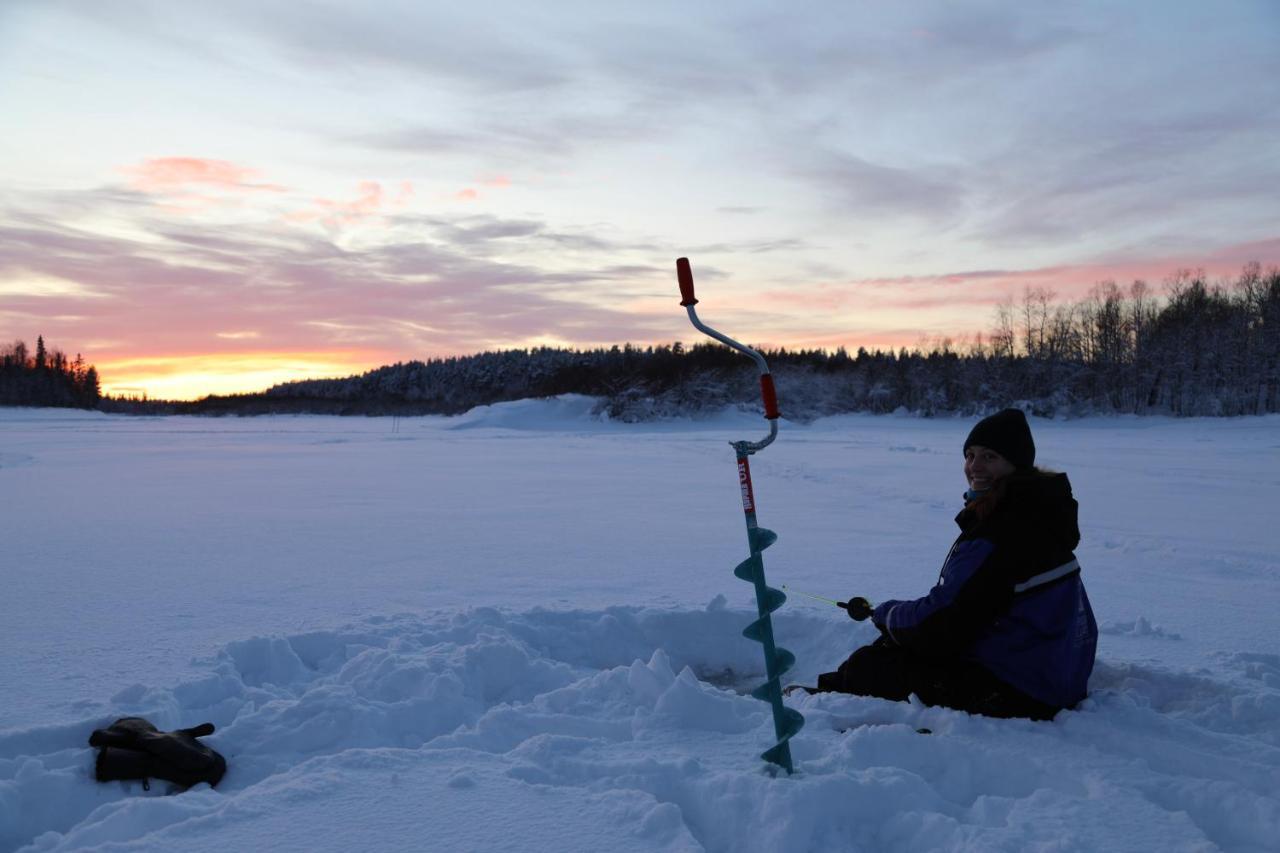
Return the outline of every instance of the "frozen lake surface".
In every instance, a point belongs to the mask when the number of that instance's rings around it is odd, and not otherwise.
[[[765,421],[739,413],[702,421],[623,426],[592,419],[590,399],[572,398],[491,406],[456,418],[131,418],[62,410],[0,409],[0,849],[561,850],[1275,850],[1280,822],[1280,417],[1229,419],[1098,418],[1032,422],[1041,465],[1068,472],[1081,507],[1079,556],[1102,634],[1089,700],[1050,723],[994,720],[911,704],[833,695],[788,699],[808,720],[793,744],[798,774],[774,779],[756,755],[773,742],[768,706],[741,694],[761,680],[761,649],[738,635],[755,611],[751,589],[731,572],[748,553],[729,439],[761,437]],[[752,460],[761,523],[781,536],[764,557],[770,583],[831,597],[912,597],[926,593],[953,538],[962,484],[960,447],[972,420],[847,416],[782,429],[777,443]],[[179,794],[93,780],[89,732],[122,715],[144,715],[166,730],[211,720],[230,769],[221,785]],[[810,682],[875,634],[829,605],[795,596],[774,617],[778,640],[799,658],[787,681]]]

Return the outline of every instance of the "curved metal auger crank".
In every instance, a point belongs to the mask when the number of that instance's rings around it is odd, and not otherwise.
[[[688,259],[677,259],[677,276],[683,305],[693,325],[701,332],[751,357],[759,367],[762,397],[771,432],[762,440],[730,442],[735,452],[751,555],[734,569],[735,576],[755,586],[758,618],[743,629],[744,636],[763,645],[767,679],[750,695],[771,705],[777,743],[761,755],[765,760],[782,767],[789,773],[794,771],[789,741],[803,726],[805,720],[799,712],[783,705],[780,678],[795,663],[795,654],[775,644],[771,616],[786,600],[785,593],[766,584],[762,552],[777,540],[777,534],[758,525],[748,458],[774,442],[777,435],[779,414],[773,380],[765,360],[760,353],[703,324],[696,315],[693,279]]]

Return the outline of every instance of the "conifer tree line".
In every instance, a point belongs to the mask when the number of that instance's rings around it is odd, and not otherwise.
[[[1015,404],[1041,416],[1110,413],[1226,416],[1280,412],[1280,270],[1253,263],[1233,281],[1210,283],[1202,274],[1178,273],[1157,293],[1141,280],[1125,288],[1105,281],[1082,300],[1058,303],[1045,288],[1032,288],[996,307],[991,332],[968,341],[939,340],[907,350],[762,349],[775,375],[783,416],[800,421],[845,412],[940,414],[976,414]],[[86,405],[119,412],[213,414],[319,413],[344,414],[459,414],[479,405],[572,393],[600,397],[599,410],[615,420],[638,421],[712,413],[729,406],[759,408],[759,388],[754,363],[720,344],[636,346],[630,344],[586,350],[556,348],[516,349],[393,364],[349,378],[290,382],[256,394],[210,397],[192,403],[98,398],[97,372],[78,357],[70,365],[60,353],[44,354],[41,338],[34,358],[21,342],[1,351],[0,403],[27,405]]]
[[[1040,415],[1080,415],[1094,412],[1221,416],[1280,412],[1280,270],[1249,264],[1234,282],[1211,284],[1204,276],[1181,272],[1166,282],[1163,297],[1139,280],[1123,290],[1111,281],[1099,285],[1083,300],[1059,305],[1044,288],[1027,288],[1021,299],[998,306],[990,335],[959,345],[949,340],[898,352],[764,349],[775,376],[783,415],[800,421],[842,412],[978,413],[1016,403]],[[324,411],[346,413],[455,413],[499,401],[573,393],[600,396],[600,409],[615,419],[634,421],[707,413],[730,405],[759,406],[759,389],[753,362],[718,344],[678,344],[642,348],[629,345],[583,351],[553,348],[488,352],[470,356],[399,363],[346,379],[300,381],[277,386],[260,396],[204,401],[206,411]]]
[[[101,397],[99,376],[94,366],[86,363],[79,353],[71,360],[58,349],[48,350],[41,334],[32,353],[21,339],[9,345],[0,345],[0,405],[96,408]]]

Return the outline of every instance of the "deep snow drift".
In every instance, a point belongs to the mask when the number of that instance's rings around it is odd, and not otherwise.
[[[760,681],[760,648],[738,636],[750,616],[751,588],[731,575],[747,550],[728,439],[760,437],[764,421],[750,416],[643,426],[602,423],[589,417],[591,400],[571,398],[488,407],[457,418],[135,419],[46,410],[0,410],[0,643],[0,850],[140,849],[707,850],[1273,850],[1280,833],[1280,494],[1280,419],[1033,421],[1042,465],[1069,472],[1081,507],[1081,563],[1102,631],[1090,700],[1049,724],[993,720],[914,705],[831,695],[788,699],[808,720],[793,744],[798,774],[776,779],[756,756],[773,741],[767,706],[741,694]],[[966,420],[847,416],[800,428],[784,423],[778,442],[752,461],[762,522],[781,536],[764,557],[770,583],[836,597],[923,595],[953,538]],[[181,793],[93,781],[89,731],[131,713],[170,728],[211,720],[230,769],[220,786]],[[778,640],[798,655],[790,680],[809,681],[873,634],[830,606],[795,596],[774,616]]]

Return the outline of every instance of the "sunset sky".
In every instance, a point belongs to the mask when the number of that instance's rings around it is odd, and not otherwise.
[[[545,344],[587,346],[697,339],[678,304],[673,261],[691,257],[705,321],[745,340],[777,346],[897,346],[988,329],[996,301],[1037,285],[1075,299],[1103,280],[1160,282],[1181,267],[1234,276],[1247,260],[1280,265],[1280,6],[1273,0],[1127,2],[535,3],[4,0],[0,11],[0,341],[45,342],[98,365],[106,391],[134,389],[170,399],[260,389],[285,379],[349,374],[394,361]]]

